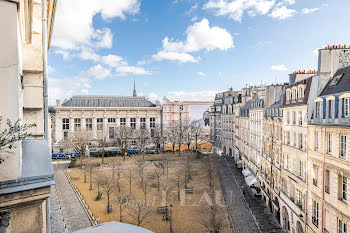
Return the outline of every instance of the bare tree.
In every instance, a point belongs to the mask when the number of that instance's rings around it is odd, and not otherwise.
[[[216,181],[215,176],[216,178],[216,168],[215,161],[213,157],[214,156],[208,156],[204,164],[204,169],[206,177],[208,184],[209,192],[210,196],[213,196],[215,191]]]
[[[175,187],[171,181],[167,179],[164,182],[163,186],[162,184],[162,190],[161,194],[162,204],[168,208],[169,208],[169,204],[173,197],[174,193],[174,189]],[[165,217],[168,221],[168,211],[166,211],[165,216]]]
[[[140,129],[142,128],[134,130],[134,136],[136,143],[137,146],[144,160],[144,152],[147,144],[150,139],[149,131],[146,129]]]
[[[85,173],[84,180],[86,184],[86,172],[85,172],[86,170],[89,174],[89,190],[92,190],[93,189],[92,184],[93,184],[93,180],[92,176],[94,172],[94,170],[97,165],[90,160],[91,159],[88,159],[85,165],[85,169],[84,170]]]
[[[102,198],[102,194],[100,188],[101,184],[103,183],[104,177],[102,173],[103,172],[99,172],[99,171],[95,173],[94,177],[94,181],[97,186],[97,195],[95,199],[96,201],[101,199]]]
[[[205,206],[201,208],[200,212],[203,213],[203,212],[207,214],[199,214],[200,217],[199,222],[204,228],[206,232],[211,233],[219,233],[223,231],[228,225],[227,217],[225,212],[225,208],[216,204],[214,201],[211,205]]]
[[[125,176],[127,177],[129,185],[129,195],[131,195],[132,189],[132,180],[134,176],[134,172],[133,172],[132,168],[128,168],[124,173]]]
[[[69,134],[68,138],[64,139],[62,142],[63,147],[67,150],[71,150],[74,152],[79,154],[81,165],[83,165],[83,159],[86,155],[85,154],[88,148],[90,140],[91,140],[91,136],[90,132],[85,131],[81,130],[76,130],[78,131],[73,131],[73,132]]]
[[[178,122],[175,124],[176,134],[176,139],[179,149],[178,154],[180,158],[181,155],[181,146],[183,141],[184,135],[184,129],[182,123],[183,122]]]
[[[155,144],[156,148],[156,152],[158,153],[162,152],[160,150],[161,146],[164,142],[164,139],[162,127],[160,124],[156,124],[154,128],[151,129],[151,141]]]
[[[128,198],[125,191],[124,192],[124,188],[121,187],[116,193],[115,191],[116,199],[116,204],[118,205],[119,211],[119,218],[120,222],[123,222],[123,213],[126,208],[127,208],[128,204]]]
[[[162,174],[163,176],[163,171],[160,169],[156,167],[155,167],[153,171],[153,173],[157,180],[157,190],[160,191],[160,181]]]
[[[123,125],[117,127],[115,134],[115,139],[116,143],[120,149],[125,162],[125,156],[126,156],[129,145],[130,140],[132,137],[132,132],[131,128]]]
[[[111,196],[114,192],[115,192],[116,188],[113,178],[111,176],[103,174],[101,174],[101,184],[100,182],[101,187],[101,191],[107,198],[107,202],[106,211],[107,213],[111,213],[112,211]]]
[[[187,150],[190,151],[190,146],[193,140],[193,138],[192,131],[190,126],[191,126],[188,121],[187,121],[183,123],[184,142],[187,146]]]
[[[180,200],[180,196],[181,188],[184,183],[182,179],[183,170],[182,172],[182,170],[178,170],[175,175],[175,181],[177,189],[177,197],[179,202]]]
[[[198,142],[201,138],[203,134],[203,125],[202,120],[193,120],[195,121],[191,121],[190,126],[195,143],[196,147],[196,152],[198,152]]]
[[[175,153],[175,146],[177,142],[177,131],[176,124],[171,124],[167,126],[166,130],[166,134],[167,142],[169,142],[172,146],[173,153]]]
[[[103,132],[102,139],[100,139],[98,143],[99,143],[99,147],[102,148],[102,156],[101,154],[102,159],[101,163],[104,164],[105,150],[105,149],[109,144],[108,140],[107,140],[109,135],[107,134],[109,133],[104,134]]]
[[[135,205],[130,205],[127,211],[129,215],[133,220],[134,223],[139,226],[143,226],[147,224],[151,213],[152,212],[152,208],[142,201],[141,201],[135,200],[137,201],[133,204]]]
[[[142,191],[144,195],[144,200],[146,204],[147,201],[147,195],[149,191],[149,179],[147,178],[145,173],[143,173],[143,177],[139,177],[139,186]]]
[[[10,154],[12,153],[12,149],[16,147],[15,143],[28,137],[32,135],[26,132],[26,131],[31,128],[36,126],[35,124],[25,125],[21,125],[20,121],[18,119],[13,125],[10,120],[7,120],[6,124],[6,128],[4,129],[0,132],[0,165],[5,159],[4,154]],[[2,118],[0,115],[0,128],[2,128]]]

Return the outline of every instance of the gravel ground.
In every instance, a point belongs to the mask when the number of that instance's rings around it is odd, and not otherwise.
[[[285,232],[269,210],[268,209],[261,198],[251,196],[248,188],[245,183],[244,178],[240,170],[236,166],[232,158],[222,159],[220,158],[218,162],[218,167],[220,179],[224,190],[225,200],[228,205],[228,211],[231,223],[231,227],[235,233],[266,232],[266,233],[281,232]],[[245,190],[244,193],[240,190]]]
[[[64,173],[64,170],[68,164],[60,163],[62,164],[54,164],[54,177],[56,185],[51,187],[51,229],[52,233],[60,233],[71,232],[92,226],[85,212],[72,188],[69,183]]]

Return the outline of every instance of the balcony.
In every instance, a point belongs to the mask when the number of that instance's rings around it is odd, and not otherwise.
[[[21,177],[15,180],[0,182],[0,195],[34,189],[48,187],[54,184],[53,171],[52,162],[51,158],[48,144],[46,140],[40,140],[31,139],[27,140],[22,140],[22,154],[21,173]]]
[[[313,179],[313,185],[317,187],[317,182],[318,184],[317,180],[318,179]]]

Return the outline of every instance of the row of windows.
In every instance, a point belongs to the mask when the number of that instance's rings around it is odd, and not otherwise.
[[[313,200],[312,209],[312,222],[317,228],[319,225],[319,203],[315,200]],[[337,223],[338,225],[338,233],[347,233],[347,226],[346,222],[339,218],[338,219]],[[328,231],[325,225],[325,229],[328,233]],[[325,221],[327,221],[326,219]]]
[[[325,117],[332,118],[337,115],[334,114],[337,112],[335,108],[334,100],[329,100],[327,101],[326,102],[326,109],[323,109],[323,102],[316,102],[315,105],[315,117],[317,118],[321,118]],[[342,98],[344,99],[339,99],[340,102],[342,107],[341,108],[341,116],[346,118],[350,116],[350,98]],[[324,115],[324,117],[322,113],[326,114]],[[323,110],[327,110],[327,112],[325,111]]]
[[[297,116],[297,112],[295,111],[289,112],[288,110],[287,115],[287,123],[288,125],[292,124],[293,125],[297,125],[302,126],[303,124],[303,122],[302,111],[298,111],[298,118]],[[292,119],[291,117],[292,115]]]
[[[292,101],[298,101],[296,100],[304,98],[304,87],[301,86],[297,88],[295,87],[291,89],[293,90],[287,89],[286,92],[286,100],[287,102]]]
[[[68,118],[63,118],[62,121],[62,127],[65,131],[70,129],[70,119]],[[79,118],[74,118],[74,130],[80,130],[81,128],[81,119]],[[87,130],[91,131],[93,125],[92,118],[86,118],[85,120],[86,124],[85,125]],[[103,130],[103,118],[97,118],[97,122],[96,126],[98,131]],[[140,128],[145,130],[146,126],[146,118],[140,118]],[[136,118],[130,118],[130,127],[134,129],[136,129]],[[150,118],[150,128],[155,127],[155,118]],[[126,125],[126,118],[120,118],[120,125]],[[108,123],[114,123],[116,122],[116,118],[109,118],[107,119]]]
[[[339,158],[344,159],[346,159],[347,141],[347,136],[345,135],[339,135]],[[332,154],[333,150],[333,134],[329,133],[327,135],[327,144],[326,153],[331,154]],[[320,145],[322,145],[322,143],[320,140],[320,132],[316,132],[315,135],[314,151],[320,151]]]

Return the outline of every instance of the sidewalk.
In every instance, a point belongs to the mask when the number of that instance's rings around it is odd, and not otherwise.
[[[219,159],[219,170],[221,180],[223,184],[224,191],[226,192],[232,191],[233,198],[242,202],[237,204],[237,201],[234,201],[233,205],[228,207],[234,227],[236,227],[233,232],[262,232],[266,233],[281,232],[286,232],[280,225],[274,217],[270,211],[265,205],[262,199],[258,197],[251,196],[249,189],[246,184],[240,170],[236,167],[234,162],[232,158],[228,158],[226,159]],[[245,215],[247,221],[243,221],[236,220],[237,214]],[[242,227],[241,224],[249,225],[248,226],[253,229],[236,229]],[[227,180],[228,181],[233,184],[228,184]],[[254,229],[256,231],[251,231]],[[246,207],[249,206],[249,209]],[[234,211],[230,210],[233,209]]]

